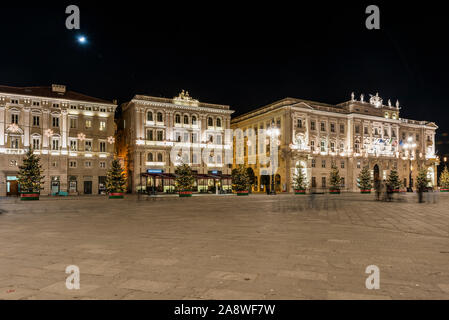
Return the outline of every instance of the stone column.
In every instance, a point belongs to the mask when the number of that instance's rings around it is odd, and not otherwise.
[[[5,144],[5,106],[0,106],[0,147],[4,146]]]
[[[23,113],[24,117],[23,122],[24,133],[23,140],[23,144],[26,148],[30,146],[30,108],[28,107],[26,107],[22,110],[24,111]]]
[[[43,149],[49,149],[49,144],[50,137],[48,137],[45,135],[45,131],[49,128],[49,115],[50,111],[48,110],[43,110],[43,127],[42,125],[43,131],[43,140],[42,145]]]
[[[68,125],[67,121],[68,117],[68,113],[67,110],[63,110],[61,111],[62,117],[62,132],[61,137],[62,141],[61,142],[62,146],[62,150],[67,150],[67,145],[68,129]]]

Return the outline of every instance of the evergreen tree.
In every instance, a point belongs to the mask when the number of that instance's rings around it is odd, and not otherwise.
[[[429,182],[427,175],[427,170],[424,168],[423,168],[419,170],[418,173],[416,181],[416,187],[420,193],[421,192],[424,191],[424,190],[427,186]]]
[[[358,187],[362,190],[371,190],[372,188],[372,183],[371,174],[367,165],[361,171],[358,177]]]
[[[331,166],[330,179],[330,183],[331,189],[335,190],[339,190],[341,185],[341,179],[338,168],[337,167],[334,162]]]
[[[121,165],[118,159],[114,159],[111,164],[111,168],[108,171],[106,181],[106,188],[109,193],[120,193],[125,191],[126,189],[126,179],[125,174]]]
[[[178,166],[177,167],[175,171],[176,178],[175,179],[175,184],[178,191],[192,191],[194,185],[195,179],[190,166],[187,164],[182,164]]]
[[[251,167],[249,167],[245,170],[247,170],[247,173],[249,181],[249,185],[250,187],[254,185],[256,180],[256,177],[254,171]]]
[[[400,189],[401,185],[401,184],[397,170],[391,170],[387,180],[387,184],[392,190],[396,190]]]
[[[232,172],[232,186],[235,191],[247,191],[249,186],[250,181],[247,170],[246,169],[243,164],[238,166],[238,167],[233,169]]]
[[[301,164],[298,164],[296,167],[296,172],[293,178],[294,189],[297,190],[304,190],[306,189],[308,184],[307,179],[304,174],[303,172],[303,168]]]
[[[23,165],[19,166],[18,181],[20,188],[21,192],[40,192],[41,188],[42,181],[45,177],[41,175],[42,173],[42,167],[40,164],[40,158],[34,154],[30,148],[26,154],[23,160]]]
[[[440,176],[440,187],[444,189],[449,189],[449,171],[447,165],[446,165],[444,170],[443,171]]]

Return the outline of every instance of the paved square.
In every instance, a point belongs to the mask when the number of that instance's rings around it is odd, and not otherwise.
[[[449,194],[439,194],[437,203],[417,204],[414,195],[405,195],[405,202],[375,202],[372,195],[343,194],[332,196],[318,196],[312,209],[307,196],[281,195],[272,196],[254,195],[247,197],[225,196],[200,196],[189,198],[167,197],[139,201],[135,195],[122,200],[109,200],[103,197],[87,197],[60,199],[44,198],[37,202],[21,202],[14,199],[0,199],[0,299],[449,299]],[[65,268],[73,264],[80,268],[80,290],[67,290]],[[368,276],[365,271],[370,264],[380,268],[380,290],[367,290],[364,284]]]

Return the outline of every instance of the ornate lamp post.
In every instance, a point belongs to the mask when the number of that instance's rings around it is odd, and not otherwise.
[[[274,168],[273,164],[274,156],[277,156],[277,151],[276,154],[273,154],[272,150],[274,150],[274,148],[277,148],[278,143],[277,139],[280,133],[279,127],[278,129],[275,125],[275,124],[274,120],[273,120],[270,127],[267,131],[267,133],[270,137],[270,154],[272,170],[271,175],[271,187],[270,194],[275,195],[276,195],[275,184],[275,175]]]
[[[403,146],[404,149],[409,150],[409,187],[407,188],[407,192],[413,192],[412,175],[412,170],[413,172],[412,165],[412,161],[411,156],[414,151],[415,151],[416,147],[417,146],[415,142],[413,142],[413,138],[410,136],[407,140],[407,144],[406,142]]]

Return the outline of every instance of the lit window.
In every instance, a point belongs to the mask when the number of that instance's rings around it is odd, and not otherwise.
[[[86,120],[85,123],[85,128],[88,129],[92,128],[92,120]]]
[[[103,141],[99,143],[100,151],[101,152],[106,152],[106,142],[103,142]]]
[[[146,135],[146,139],[150,141],[153,141],[153,131],[149,129],[145,132],[147,133]]]
[[[19,115],[17,114],[12,114],[11,117],[11,123],[14,124],[18,124],[19,120]]]
[[[76,129],[77,127],[77,118],[70,118],[70,128],[72,129]]]
[[[52,142],[52,150],[59,150],[59,139],[53,139]]]
[[[55,127],[59,127],[59,117],[52,117],[52,126]]]
[[[86,141],[85,142],[85,151],[92,151],[92,141],[88,140]]]
[[[73,151],[77,151],[78,147],[77,148],[78,143],[77,145],[77,140],[70,140],[70,150]]]
[[[100,121],[100,129],[99,127],[100,131],[104,131],[106,127],[106,122],[104,121]]]
[[[40,148],[40,139],[38,138],[33,138],[32,143],[34,151],[35,150],[41,149]]]

